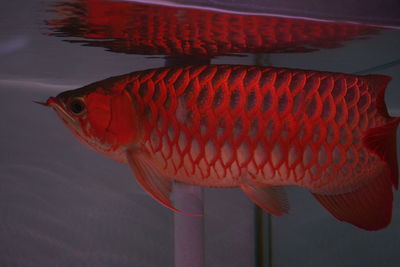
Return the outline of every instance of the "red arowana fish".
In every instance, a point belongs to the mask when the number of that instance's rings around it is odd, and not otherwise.
[[[359,76],[335,73],[267,67],[222,65],[204,65],[200,66],[172,67],[147,70],[111,78],[49,98],[46,105],[53,108],[78,139],[91,148],[118,161],[129,164],[139,183],[147,192],[164,205],[174,209],[169,197],[173,180],[209,187],[240,187],[249,198],[271,214],[282,215],[289,210],[283,186],[296,185],[307,188],[328,211],[338,219],[368,230],[380,229],[390,224],[392,209],[392,187],[398,188],[398,169],[396,157],[396,129],[400,119],[388,116],[384,100],[384,90],[391,77],[380,75]]]
[[[368,36],[378,32],[381,28],[372,26],[340,22],[328,22],[270,16],[260,16],[236,14],[220,11],[178,7],[123,1],[91,0],[72,0],[55,5],[55,11],[59,14],[58,18],[47,21],[56,36],[84,38],[80,40],[74,38],[71,42],[94,46],[104,47],[108,50],[125,53],[160,55],[183,55],[212,56],[238,53],[304,52],[317,50],[321,48],[331,48],[338,47],[345,41]]]

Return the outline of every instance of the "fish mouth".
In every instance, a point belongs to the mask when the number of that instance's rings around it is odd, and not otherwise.
[[[66,120],[67,123],[70,123],[75,124],[75,120],[71,115],[66,112],[64,107],[63,103],[59,101],[56,97],[49,97],[47,101],[46,102],[34,101],[32,101],[36,103],[44,106],[53,108],[58,114],[62,119]]]
[[[46,101],[45,106],[50,106],[50,107],[54,105],[59,106],[61,106],[60,102],[56,99],[58,98],[52,97],[48,97],[50,98]]]
[[[58,98],[53,97],[49,97],[47,101],[46,102],[38,101],[33,101],[34,103],[42,105],[48,107],[52,107],[54,105],[61,106],[58,100],[56,99]]]

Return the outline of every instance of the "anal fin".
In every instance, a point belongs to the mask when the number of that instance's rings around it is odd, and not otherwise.
[[[258,185],[248,184],[242,184],[241,188],[246,195],[254,202],[263,209],[269,213],[273,215],[280,216],[288,212],[289,206],[286,195],[285,191],[282,187],[270,186],[263,187]]]
[[[373,128],[367,130],[363,138],[363,143],[367,149],[378,156],[382,161],[386,163],[390,171],[391,181],[396,190],[398,187],[398,167],[397,156],[396,133],[397,127],[400,121],[400,118],[393,118],[390,122],[386,124],[379,127]]]
[[[148,153],[140,148],[134,148],[127,151],[127,156],[128,162],[131,168],[135,175],[137,181],[145,191],[151,195],[155,199],[160,203],[174,211],[187,215],[194,216],[202,216],[202,214],[192,214],[176,209],[170,199],[172,192],[173,184],[173,180],[166,177],[154,166],[149,158]]]
[[[330,194],[313,193],[314,197],[335,217],[339,220],[347,222],[366,230],[378,230],[384,228],[390,223],[392,214],[392,203],[393,199],[392,188],[392,184],[386,168],[384,168],[380,173],[380,175],[376,176],[363,186],[354,191],[341,194],[332,195]]]

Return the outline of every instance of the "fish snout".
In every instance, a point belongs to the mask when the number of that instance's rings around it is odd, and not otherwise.
[[[56,98],[54,97],[49,97],[47,101],[46,102],[36,101],[32,101],[35,103],[45,106],[49,107],[50,106],[54,104],[58,104],[58,102]]]

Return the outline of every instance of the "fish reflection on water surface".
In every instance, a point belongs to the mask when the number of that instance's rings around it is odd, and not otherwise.
[[[57,4],[54,9],[58,17],[47,21],[54,35],[65,38],[71,43],[81,43],[87,46],[103,47],[110,51],[125,53],[156,55],[185,55],[205,57],[238,53],[263,53],[306,52],[313,51],[323,48],[331,48],[340,47],[346,41],[368,37],[379,32],[380,28],[372,26],[340,22],[329,22],[261,15],[260,16],[229,13],[221,11],[207,10],[123,1],[91,0],[76,0]]]
[[[210,187],[240,187],[248,197],[265,210],[274,215],[283,215],[289,208],[283,186],[295,185],[307,188],[328,211],[338,219],[368,230],[376,230],[386,227],[391,221],[393,195],[392,188],[398,187],[398,170],[396,156],[396,129],[400,119],[388,116],[384,100],[384,90],[391,77],[380,75],[359,76],[336,73],[267,67],[228,65],[202,65],[153,69],[117,76],[51,97],[46,104],[54,109],[58,115],[81,142],[98,152],[120,162],[129,164],[139,184],[151,195],[161,203],[175,210],[170,198],[173,181]]]

